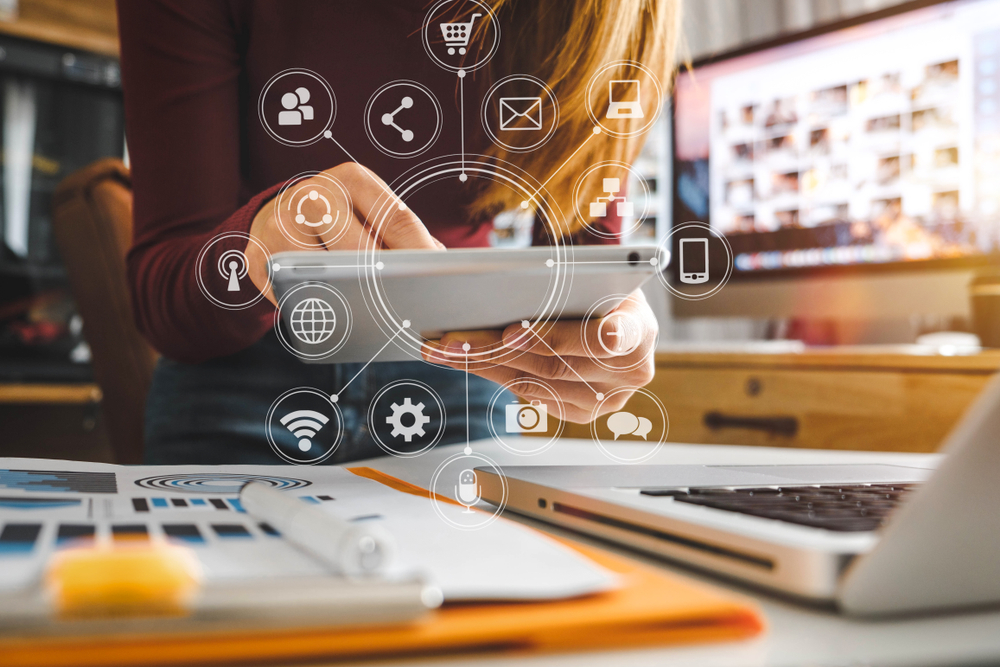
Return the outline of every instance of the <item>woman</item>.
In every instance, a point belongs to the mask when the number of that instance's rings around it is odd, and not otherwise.
[[[398,378],[416,378],[434,387],[450,410],[444,442],[487,436],[485,409],[499,382],[541,377],[559,392],[567,421],[589,422],[601,387],[642,386],[653,376],[651,358],[625,373],[611,374],[584,354],[578,323],[559,323],[546,332],[548,347],[539,343],[511,362],[507,354],[499,365],[475,363],[469,385],[469,424],[464,423],[465,383],[463,359],[445,352],[461,351],[461,344],[502,345],[503,332],[468,332],[445,335],[438,344],[424,347],[425,363],[305,365],[282,348],[273,334],[274,294],[243,310],[220,309],[199,291],[195,267],[200,250],[221,233],[239,232],[261,241],[270,253],[302,249],[282,233],[270,202],[285,181],[307,170],[326,170],[348,189],[354,209],[348,232],[335,239],[314,238],[319,249],[356,249],[372,232],[372,204],[409,164],[377,151],[360,130],[366,101],[382,83],[403,79],[420,81],[442,100],[446,128],[460,127],[455,74],[435,65],[424,50],[420,30],[427,8],[425,0],[370,0],[364,3],[317,0],[131,0],[119,2],[123,84],[134,194],[134,243],[128,262],[136,321],[142,332],[163,355],[150,390],[146,421],[147,463],[277,463],[263,434],[268,406],[285,390],[303,385],[338,394],[346,433],[332,463],[380,454],[364,426],[368,403],[379,388]],[[532,153],[508,153],[468,126],[465,151],[508,161],[541,181],[565,162],[546,189],[567,212],[575,176],[590,164],[609,159],[632,161],[640,142],[602,135],[586,142],[593,129],[586,88],[592,73],[608,62],[638,60],[663,80],[669,77],[677,29],[676,0],[564,0],[540,3],[523,0],[497,0],[492,7],[503,31],[498,52],[488,66],[467,76],[464,94],[478,103],[490,82],[512,73],[528,73],[546,81],[561,103],[561,122],[552,140]],[[392,232],[373,240],[388,249],[487,246],[494,215],[520,205],[511,191],[492,185],[468,189],[453,199],[416,195],[393,217]],[[284,146],[267,134],[257,115],[257,97],[272,76],[295,66],[321,73],[336,91],[338,109],[333,139],[302,147]],[[641,360],[654,344],[657,323],[640,293],[636,293],[612,315]],[[262,252],[252,241],[244,249],[254,287],[268,288]],[[538,239],[554,234],[576,234],[576,243],[603,242],[569,219],[563,229],[535,231]],[[459,153],[463,138],[459,131],[443,132],[432,154]],[[619,410],[627,395],[619,392],[601,411]],[[522,398],[535,399],[530,384],[512,388]]]

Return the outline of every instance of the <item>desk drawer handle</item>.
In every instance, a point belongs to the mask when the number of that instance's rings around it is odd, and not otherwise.
[[[793,436],[797,433],[799,426],[797,418],[780,416],[774,417],[759,417],[726,415],[722,413],[713,411],[705,414],[704,423],[709,429],[716,430],[727,428],[740,428],[764,431],[776,435]]]

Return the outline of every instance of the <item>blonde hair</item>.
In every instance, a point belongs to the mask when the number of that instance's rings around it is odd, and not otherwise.
[[[587,90],[607,90],[611,79],[639,79],[643,90],[654,90],[645,71],[627,63],[605,69],[593,88],[588,88],[592,76],[607,65],[622,61],[638,62],[657,77],[661,94],[665,97],[671,84],[680,28],[681,0],[496,0],[493,8],[504,29],[501,49],[489,66],[487,77],[499,78],[496,73],[531,74],[546,82],[559,103],[559,126],[550,141],[532,152],[518,153],[493,145],[486,154],[514,165],[542,182],[553,175],[545,188],[564,217],[562,230],[548,230],[560,237],[575,233],[584,225],[574,213],[574,187],[577,177],[590,165],[609,160],[632,164],[646,136],[619,138],[603,132],[593,137],[594,125],[591,114],[601,119],[607,108],[607,97],[589,95]],[[520,207],[523,197],[504,185],[493,182],[483,188],[472,205],[472,213],[485,216]],[[642,101],[646,118],[633,120],[625,134],[644,125],[662,100],[656,100],[654,95],[645,95]],[[601,194],[599,181],[579,193],[588,200]]]

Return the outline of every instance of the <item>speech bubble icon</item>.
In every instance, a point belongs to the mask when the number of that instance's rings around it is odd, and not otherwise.
[[[640,419],[631,413],[622,411],[614,413],[608,417],[607,425],[614,435],[616,441],[621,435],[630,434],[636,431],[640,426]]]
[[[642,417],[638,417],[638,427],[633,431],[633,435],[639,436],[646,440],[648,435],[652,429],[652,423],[649,419]]]

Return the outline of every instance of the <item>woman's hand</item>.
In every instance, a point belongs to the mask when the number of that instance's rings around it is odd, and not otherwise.
[[[330,206],[342,215],[332,224],[313,228],[295,222],[296,209],[277,211],[273,201],[264,205],[255,217],[249,234],[258,240],[273,254],[285,251],[322,250],[354,250],[360,253],[373,248],[444,249],[443,245],[432,236],[416,215],[400,201],[377,175],[357,163],[349,162],[337,166],[309,179],[300,180],[294,187],[296,191],[306,190],[312,184],[330,198]],[[268,258],[257,244],[250,242],[244,251],[248,259],[250,278],[259,291],[268,283]],[[325,203],[315,200],[303,200],[301,212],[307,220],[320,220],[327,211]],[[341,183],[350,195],[349,203],[324,175]],[[268,288],[266,298],[276,304],[273,290]],[[286,233],[299,241],[295,243]]]
[[[586,423],[599,416],[620,410],[634,391],[619,391],[605,400],[597,414],[593,411],[605,395],[616,389],[642,387],[652,380],[654,371],[653,348],[656,342],[658,324],[641,290],[637,290],[603,319],[595,318],[582,327],[580,321],[560,321],[526,334],[522,324],[513,324],[503,331],[452,332],[443,336],[439,342],[427,342],[421,350],[426,361],[473,373],[501,384],[514,383],[508,388],[521,399],[540,400],[548,406],[549,412],[569,422]],[[554,405],[550,394],[529,380],[540,380],[552,388],[563,405]],[[463,347],[467,342],[470,352],[468,358]]]

